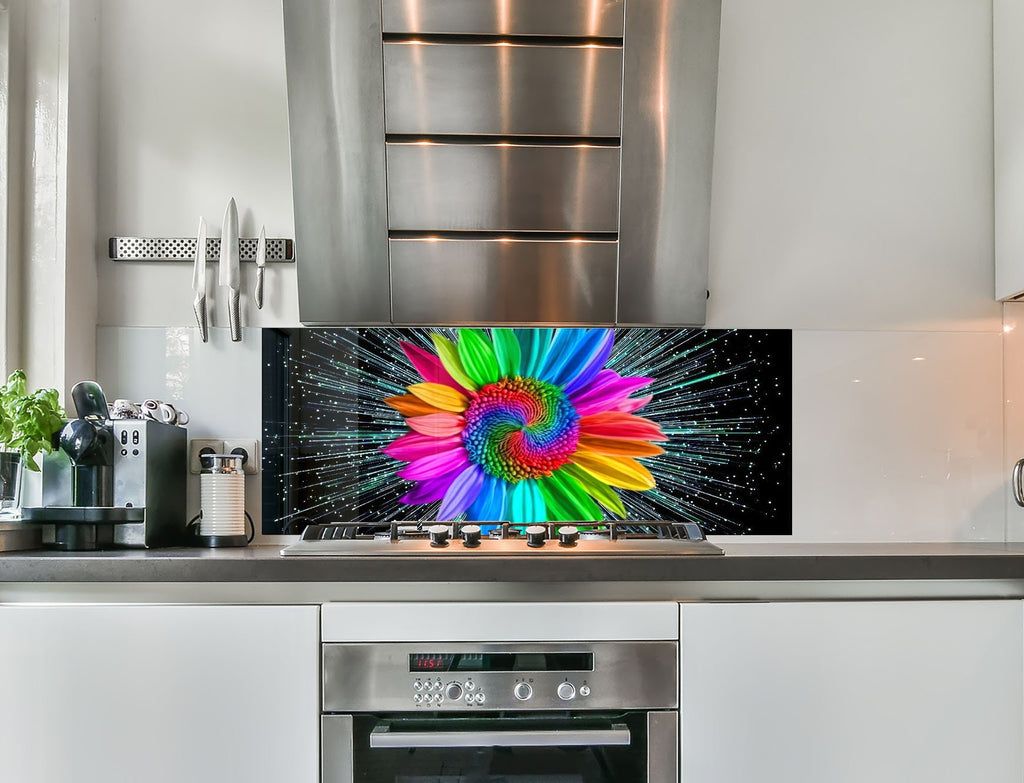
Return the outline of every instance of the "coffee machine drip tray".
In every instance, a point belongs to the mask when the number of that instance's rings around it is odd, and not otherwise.
[[[45,506],[45,507],[22,507],[22,521],[52,525],[52,540],[45,531],[51,528],[44,528],[43,540],[45,544],[67,551],[80,551],[106,548],[116,545],[115,530],[120,525],[136,524],[146,521],[145,507],[103,506]]]
[[[75,506],[48,506],[44,507],[25,507],[20,510],[23,522],[62,524],[119,524],[141,522],[145,521],[145,509],[140,507]]]

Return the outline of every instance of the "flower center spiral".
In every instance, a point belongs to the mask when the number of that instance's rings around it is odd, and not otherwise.
[[[579,415],[560,387],[531,377],[513,376],[484,386],[475,394],[465,414],[466,425],[461,436],[471,461],[483,468],[486,473],[514,484],[522,480],[549,476],[567,461],[576,450],[579,434]]]

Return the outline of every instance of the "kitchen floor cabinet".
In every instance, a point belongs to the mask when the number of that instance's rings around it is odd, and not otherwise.
[[[60,606],[0,606],[0,780],[22,783],[198,783],[315,783],[318,779],[319,736],[318,659],[318,607],[282,606],[64,605]]]
[[[1020,783],[1024,774],[1022,755],[1022,670],[1024,666],[1024,621],[1021,601],[955,601],[705,604],[681,605],[681,711],[682,783],[962,783],[966,781]]]

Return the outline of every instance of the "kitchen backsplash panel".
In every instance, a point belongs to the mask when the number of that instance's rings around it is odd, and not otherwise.
[[[297,532],[309,522],[465,519],[484,522],[625,519],[676,519],[698,521],[710,534],[791,534],[791,332],[673,329],[268,329],[263,331],[264,477],[264,533]]]
[[[1024,362],[1014,343],[1015,332],[910,332],[793,330],[792,534],[787,540],[798,542],[898,542],[1001,541],[1006,536],[1008,471],[1023,452],[1014,446],[1012,425],[1008,435],[1008,456],[1003,456],[1003,348],[1006,341],[1008,368]],[[189,437],[262,437],[261,330],[244,329],[242,343],[231,343],[227,328],[212,328],[210,342],[203,345],[194,326],[170,327],[101,326],[97,331],[98,379],[110,397],[162,397],[189,411]],[[263,473],[246,477],[247,508],[261,530]],[[198,476],[188,477],[189,515],[198,513]],[[1021,540],[1020,509],[1011,502],[1010,540]],[[778,541],[778,536],[748,535],[743,541]],[[1006,395],[1011,403],[1017,400],[1011,383]],[[258,535],[264,543],[276,539]],[[1006,407],[1012,421],[1013,404]]]

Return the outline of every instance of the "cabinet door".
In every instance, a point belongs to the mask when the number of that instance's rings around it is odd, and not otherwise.
[[[0,779],[22,783],[224,783],[228,781],[314,783],[318,778],[318,608],[279,606],[0,606]]]
[[[687,605],[681,607],[681,670],[682,780],[686,783],[932,783],[975,781],[1018,783],[1022,778],[1022,609],[1019,601],[886,602]]]

